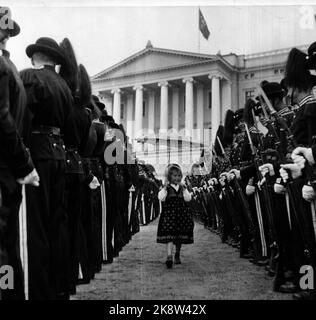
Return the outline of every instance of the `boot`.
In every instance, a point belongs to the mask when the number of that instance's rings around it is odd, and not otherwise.
[[[167,268],[170,269],[172,268],[173,264],[173,259],[172,255],[170,255],[167,257],[166,264]]]

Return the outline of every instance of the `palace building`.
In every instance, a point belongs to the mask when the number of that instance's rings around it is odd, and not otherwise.
[[[178,132],[184,129],[188,136],[193,129],[200,130],[199,138],[194,141],[195,133],[191,138],[191,145],[202,141],[214,140],[218,126],[224,122],[225,113],[227,109],[236,110],[244,106],[246,99],[256,96],[256,89],[262,80],[275,81],[279,82],[284,76],[284,67],[290,48],[245,55],[229,54],[219,54],[213,55],[158,48],[154,47],[149,40],[146,48],[118,63],[104,70],[92,77],[92,83],[93,93],[99,96],[101,100],[106,106],[108,113],[113,116],[116,122],[123,124],[131,141],[142,142],[142,148],[135,149],[148,152],[146,145],[146,135],[142,129],[148,129],[153,133],[171,129]],[[209,129],[209,136],[205,138],[205,129]],[[308,46],[300,46],[299,49],[305,51]],[[170,154],[166,161],[171,161]]]

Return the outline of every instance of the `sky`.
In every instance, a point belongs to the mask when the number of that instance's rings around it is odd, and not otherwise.
[[[260,1],[260,3],[273,3],[273,6],[245,5],[250,1],[223,1],[234,6],[219,6],[213,1],[191,1],[187,0],[179,1],[126,1],[88,0],[82,1],[66,0],[10,0],[1,2],[10,6],[13,19],[17,21],[21,28],[21,34],[9,40],[8,47],[13,61],[20,70],[31,65],[25,53],[25,48],[41,36],[49,36],[60,42],[64,37],[68,37],[72,43],[76,53],[78,62],[84,64],[91,76],[145,48],[148,39],[156,47],[211,54],[215,54],[219,51],[223,54],[233,52],[240,54],[246,54],[313,43],[316,39],[316,24],[313,16],[316,6],[277,5],[283,1]],[[198,31],[198,7],[199,3],[211,34],[207,42]],[[313,20],[306,20],[308,15]]]

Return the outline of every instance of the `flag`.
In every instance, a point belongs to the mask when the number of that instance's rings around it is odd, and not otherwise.
[[[210,33],[210,32],[207,25],[206,21],[200,9],[199,10],[199,28],[203,36],[206,40],[208,40]]]

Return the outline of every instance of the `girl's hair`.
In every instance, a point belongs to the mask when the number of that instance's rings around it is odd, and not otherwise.
[[[73,47],[69,39],[68,38],[64,38],[62,42],[60,43],[60,47],[63,52],[65,59],[65,63],[61,65],[60,72],[60,74],[64,79],[68,85],[74,97],[78,88],[78,67],[76,58],[75,53],[73,49]]]
[[[169,164],[166,169],[166,177],[169,182],[171,181],[171,176],[173,172],[177,172],[180,173],[182,179],[182,175],[183,177],[182,171],[179,165],[175,164]]]
[[[290,52],[286,63],[285,74],[286,78],[285,79],[287,87],[298,89],[300,91],[307,91],[311,89],[313,85],[312,82],[312,78],[309,70],[307,64],[307,55],[303,52],[294,47]]]

